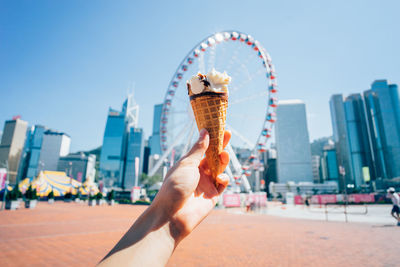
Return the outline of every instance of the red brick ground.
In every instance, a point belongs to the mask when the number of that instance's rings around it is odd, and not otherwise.
[[[168,265],[173,266],[400,266],[400,227],[363,224],[351,224],[279,218],[265,215],[241,215],[231,214],[224,211],[215,211],[177,248]],[[115,206],[90,207],[73,203],[57,203],[53,205],[41,202],[35,210],[0,211],[0,266],[93,266],[104,256],[146,207],[121,205]]]

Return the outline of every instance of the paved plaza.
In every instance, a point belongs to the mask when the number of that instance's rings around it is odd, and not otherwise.
[[[399,266],[400,227],[395,227],[393,223],[350,223],[287,218],[265,214],[240,214],[231,210],[214,210],[208,218],[186,239],[181,243],[168,263],[169,266]],[[93,266],[104,256],[146,207],[142,206],[124,205],[93,207],[75,203],[58,203],[51,205],[41,201],[35,210],[22,209],[15,211],[0,211],[0,266]]]

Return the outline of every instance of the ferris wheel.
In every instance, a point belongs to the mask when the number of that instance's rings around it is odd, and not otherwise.
[[[213,68],[219,71],[226,71],[232,79],[229,89],[229,97],[226,128],[232,132],[231,143],[226,147],[232,161],[226,171],[231,178],[231,184],[238,186],[243,185],[247,191],[251,189],[246,177],[260,166],[259,155],[267,150],[267,141],[271,138],[273,125],[276,120],[275,110],[277,105],[276,95],[278,87],[275,69],[270,56],[261,43],[248,34],[237,31],[223,31],[211,35],[202,40],[189,51],[177,68],[168,86],[163,104],[160,128],[160,141],[163,154],[156,165],[150,170],[149,175],[153,175],[165,160],[169,157],[172,162],[187,152],[198,136],[197,128],[187,92],[186,81],[198,72],[206,73]],[[239,150],[246,151],[240,159],[236,155]]]

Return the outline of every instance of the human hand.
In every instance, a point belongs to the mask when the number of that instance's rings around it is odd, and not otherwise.
[[[171,235],[175,240],[176,244],[193,230],[208,214],[216,204],[219,196],[225,189],[229,182],[229,177],[225,174],[220,174],[215,181],[212,177],[206,158],[203,158],[209,144],[209,133],[204,129],[200,131],[200,136],[197,142],[192,148],[167,174],[164,182],[152,205],[157,210],[162,212],[163,219],[169,222]],[[229,162],[229,155],[225,150],[219,155],[223,169],[225,169]],[[231,137],[231,132],[225,131],[224,136],[223,147],[225,148]]]

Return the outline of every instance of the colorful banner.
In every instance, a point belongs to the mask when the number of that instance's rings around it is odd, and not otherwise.
[[[348,196],[348,198],[349,202],[354,203],[358,203],[362,202],[371,203],[375,202],[375,199],[374,194],[352,194]]]
[[[238,194],[224,194],[223,197],[223,205],[226,207],[239,207],[241,206],[240,195]]]
[[[7,177],[7,170],[4,168],[0,168],[0,189],[1,191],[4,187],[5,189],[5,185]]]

